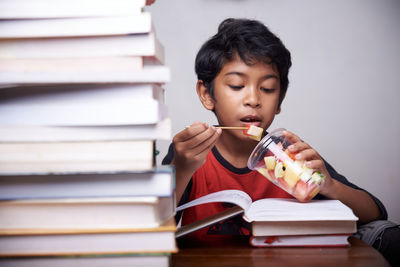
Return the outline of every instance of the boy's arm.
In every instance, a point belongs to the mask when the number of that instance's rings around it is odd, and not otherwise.
[[[346,205],[350,207],[359,219],[359,223],[363,224],[377,219],[381,216],[381,212],[373,198],[366,192],[349,186],[342,183],[335,179],[333,179],[327,169],[323,160],[317,152],[306,143],[301,141],[299,137],[290,132],[286,131],[284,134],[294,145],[289,146],[289,150],[294,153],[297,153],[295,157],[299,160],[305,160],[307,167],[319,170],[325,177],[325,182],[321,187],[320,194],[332,199],[338,199]]]
[[[174,158],[172,163],[175,167],[176,177],[176,197],[179,202],[186,187],[195,171],[204,164],[207,155],[215,144],[221,132],[221,129],[217,129],[213,126],[209,126],[203,123],[196,122],[186,129],[185,129],[174,136],[173,140],[174,152]]]
[[[377,205],[371,196],[366,192],[362,190],[355,189],[344,184],[334,179],[330,178],[325,181],[326,182],[322,185],[320,193],[331,199],[337,199],[339,200],[351,208],[357,217],[359,217],[359,223],[364,224],[376,220],[381,216],[380,211]]]
[[[356,185],[350,182],[342,175],[337,172],[329,163],[324,160],[324,163],[327,170],[332,178],[340,183],[341,183],[347,186],[356,190],[360,190],[363,191],[369,195],[373,200],[378,207],[380,215],[377,219],[378,220],[386,220],[388,219],[388,215],[385,207],[381,201],[372,194]],[[327,197],[320,194],[319,194],[314,198],[319,199],[326,199]]]

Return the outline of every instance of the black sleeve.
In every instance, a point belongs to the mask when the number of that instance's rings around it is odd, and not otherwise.
[[[167,154],[163,159],[162,161],[162,165],[170,165],[174,157],[174,149],[173,144],[172,142],[169,146]]]
[[[192,180],[191,178],[180,200],[179,201],[178,206],[180,206],[188,202],[189,197],[191,192],[192,186]],[[174,158],[174,148],[172,142],[169,147],[167,155],[163,158],[162,163],[162,165],[170,165]],[[178,223],[182,215],[183,211],[179,211],[175,216],[175,220],[177,224]]]
[[[364,191],[370,195],[373,199],[377,205],[380,211],[380,217],[376,220],[387,220],[388,216],[386,209],[381,201],[373,195],[367,191],[350,182],[342,175],[337,172],[329,163],[324,160],[325,165],[328,171],[332,178],[352,188]],[[320,194],[319,194],[313,199],[327,199],[326,197]]]

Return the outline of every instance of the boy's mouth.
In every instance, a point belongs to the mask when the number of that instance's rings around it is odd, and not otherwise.
[[[240,121],[244,124],[249,124],[253,125],[258,126],[261,124],[261,118],[257,116],[251,115],[247,116],[246,116],[240,119]]]

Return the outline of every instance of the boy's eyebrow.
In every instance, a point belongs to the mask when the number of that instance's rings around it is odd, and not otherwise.
[[[246,75],[240,72],[232,71],[234,72],[229,72],[224,75],[226,76],[231,75],[235,75],[244,76]]]
[[[225,76],[232,75],[246,76],[245,74],[240,72],[232,71],[233,72],[229,72],[225,74]],[[279,77],[276,75],[272,74],[268,74],[263,77],[263,79],[267,80],[266,79],[274,78],[278,80],[279,80]]]

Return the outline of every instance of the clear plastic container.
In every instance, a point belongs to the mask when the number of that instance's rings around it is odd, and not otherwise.
[[[266,135],[257,145],[250,156],[248,162],[248,167],[259,172],[273,183],[295,197],[297,199],[302,202],[306,202],[310,200],[319,192],[321,184],[324,182],[324,176],[319,172],[305,166],[303,161],[294,159],[295,153],[289,152],[288,147],[292,143],[281,134],[285,129],[281,128],[273,131]]]

